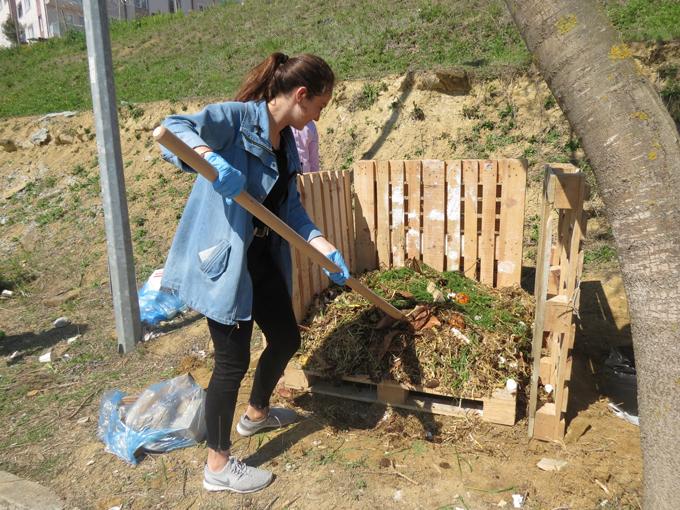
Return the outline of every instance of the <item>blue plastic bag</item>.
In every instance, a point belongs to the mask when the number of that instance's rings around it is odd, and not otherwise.
[[[153,272],[147,281],[138,292],[141,321],[146,324],[154,326],[163,321],[172,319],[178,313],[186,311],[187,307],[178,297],[161,289],[161,282],[163,271],[163,267]]]
[[[125,394],[118,390],[109,391],[103,395],[99,413],[98,436],[104,443],[107,451],[136,466],[144,452],[166,452],[196,444],[205,438],[206,428],[204,411],[205,401],[205,392],[188,373],[175,378],[155,384],[146,389],[132,404],[125,405],[122,400]]]

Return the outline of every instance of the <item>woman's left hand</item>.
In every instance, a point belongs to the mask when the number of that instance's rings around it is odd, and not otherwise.
[[[341,271],[333,273],[324,268],[323,271],[332,281],[338,285],[343,286],[345,285],[346,281],[350,276],[349,270],[341,254],[338,250],[335,250],[325,256],[337,266]]]

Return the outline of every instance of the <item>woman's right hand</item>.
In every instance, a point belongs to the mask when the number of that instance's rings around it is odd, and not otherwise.
[[[245,188],[246,179],[242,172],[230,165],[226,160],[214,152],[209,152],[203,156],[218,172],[218,176],[212,184],[214,190],[224,197],[230,199],[238,195]]]

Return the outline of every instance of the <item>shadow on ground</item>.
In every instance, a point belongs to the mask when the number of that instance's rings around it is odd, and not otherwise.
[[[8,335],[0,340],[0,356],[8,356],[17,351],[19,352],[21,356],[35,354],[53,346],[64,340],[79,334],[84,334],[88,329],[87,324],[71,324],[61,328],[53,328],[39,333],[27,332],[15,335]]]

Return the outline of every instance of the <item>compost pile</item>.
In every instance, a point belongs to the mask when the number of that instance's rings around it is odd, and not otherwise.
[[[315,302],[303,326],[302,347],[297,356],[297,361],[301,368],[328,378],[341,378],[347,376],[366,376],[376,382],[389,378],[407,385],[426,387],[437,393],[465,398],[482,398],[491,395],[494,389],[504,387],[508,379],[513,379],[522,387],[526,386],[530,369],[531,333],[534,305],[532,296],[517,287],[494,290],[465,277],[460,272],[438,272],[421,264],[411,263],[410,267],[370,272],[361,277],[362,282],[408,316],[413,327],[403,324],[395,324],[386,328],[383,314],[365,301],[360,295],[334,287],[328,289]]]

